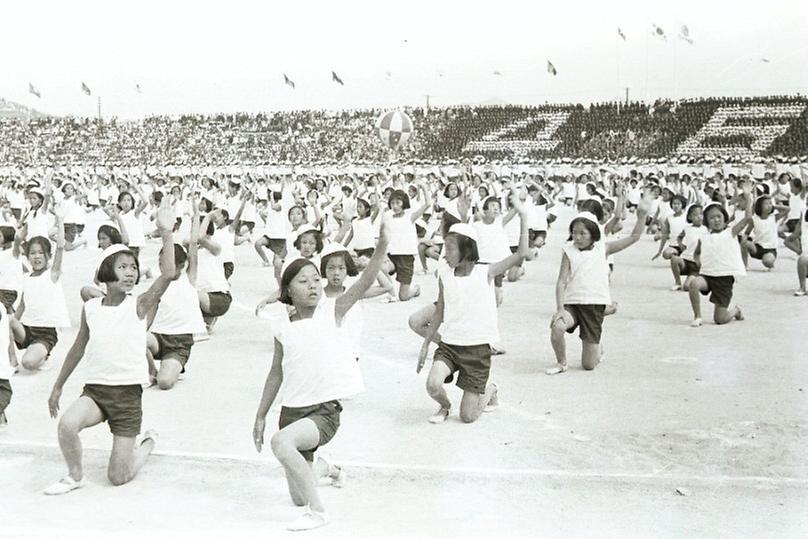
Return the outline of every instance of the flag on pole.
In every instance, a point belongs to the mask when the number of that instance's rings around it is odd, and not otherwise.
[[[135,87],[135,91],[139,94],[143,93],[142,92],[142,90],[139,84],[136,84]]]
[[[340,77],[333,71],[332,72],[332,81],[344,86],[344,83]]]
[[[662,39],[663,41],[667,41],[667,38],[663,29],[655,24],[652,24],[652,34],[656,37]]]
[[[690,36],[688,27],[686,25],[682,25],[679,35],[680,38],[685,41],[692,45],[693,45],[693,41],[691,37]]]
[[[37,88],[31,83],[29,81],[29,93],[32,94],[38,98],[41,98],[41,94]]]
[[[288,86],[289,86],[293,89],[297,88],[296,87],[295,83],[284,73],[284,83]]]
[[[83,82],[81,84],[81,88],[82,92],[86,94],[87,96],[91,96],[92,95],[91,91],[87,85]]]
[[[555,76],[557,75],[557,71],[555,67],[549,59],[547,61],[547,72],[552,75]]]
[[[766,64],[770,63],[770,60],[767,58],[761,58],[761,61],[764,63],[768,63]]]
[[[626,41],[626,37],[620,27],[618,27],[617,30],[618,36],[624,41]]]
[[[392,73],[390,71],[386,71],[385,76],[386,80],[391,80],[392,76]]]
[[[494,70],[493,73],[494,76],[503,76],[501,72],[497,70]]]

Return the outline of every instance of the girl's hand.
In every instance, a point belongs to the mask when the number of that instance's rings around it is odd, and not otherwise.
[[[519,191],[515,189],[511,189],[510,194],[510,199],[512,207],[520,213],[524,213],[526,210],[525,206],[522,201],[518,192]]]
[[[56,418],[58,416],[59,408],[59,401],[63,390],[54,386],[48,400],[49,411],[52,418]]]
[[[270,302],[266,299],[260,301],[257,305],[255,309],[255,315],[259,317],[259,312],[265,308],[269,303]]]
[[[175,222],[174,213],[170,201],[167,197],[163,197],[159,208],[156,213],[156,225],[159,231],[162,233],[172,232]]]
[[[642,196],[638,204],[637,211],[646,214],[650,212],[652,205],[652,201],[651,190],[648,188],[644,188],[643,191]]]
[[[57,221],[63,221],[65,216],[65,209],[63,205],[62,204],[58,204],[53,206],[53,213],[55,216]]]
[[[660,254],[659,252],[657,253],[652,257],[651,261],[655,261],[658,257],[659,259]]]
[[[420,373],[425,363],[426,359],[428,355],[429,341],[425,341],[420,350],[418,358],[418,362],[416,370],[416,373]]]
[[[255,445],[257,452],[261,452],[262,450],[264,433],[265,429],[266,422],[265,418],[256,417],[253,432],[253,441]]]

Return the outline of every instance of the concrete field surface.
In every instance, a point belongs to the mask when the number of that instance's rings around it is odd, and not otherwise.
[[[425,421],[437,408],[424,388],[429,362],[419,375],[415,370],[421,340],[406,327],[409,314],[437,298],[437,282],[433,275],[415,275],[423,295],[405,304],[366,300],[360,364],[368,391],[345,402],[338,435],[317,453],[347,469],[345,488],[320,487],[332,523],[307,535],[319,537],[639,536],[803,536],[808,528],[808,395],[808,351],[804,329],[808,316],[808,299],[791,296],[796,286],[796,257],[781,247],[775,270],[767,272],[753,259],[747,276],[736,282],[733,300],[742,306],[746,320],[719,327],[712,323],[712,304],[702,298],[704,327],[689,328],[692,316],[686,293],[668,291],[673,282],[667,261],[650,261],[658,246],[649,236],[617,256],[611,291],[620,309],[604,323],[605,362],[592,372],[581,370],[578,334],[567,336],[569,372],[552,377],[543,372],[555,362],[549,339],[549,322],[555,308],[555,284],[570,211],[564,208],[537,260],[526,263],[526,277],[504,286],[505,301],[498,314],[505,355],[492,358],[491,379],[498,384],[501,406],[472,424],[462,424],[457,416],[461,393],[454,385],[448,390],[455,406],[447,423],[435,426]],[[0,433],[0,537],[193,536],[273,536],[285,534],[285,525],[302,511],[291,504],[282,471],[267,445],[257,454],[251,436],[254,417],[271,360],[272,339],[268,324],[251,310],[271,286],[272,268],[263,268],[251,246],[237,246],[232,308],[218,323],[210,340],[195,344],[186,372],[173,390],[144,389],[144,429],[154,428],[161,434],[155,452],[132,483],[114,488],[105,477],[112,438],[105,423],[82,432],[86,487],[62,497],[45,497],[41,491],[67,473],[56,439],[56,421],[48,416],[47,397],[77,330],[80,313],[79,287],[90,282],[97,255],[88,249],[66,253],[64,287],[74,327],[62,332],[45,370],[14,376],[8,427]],[[81,363],[63,390],[62,412],[80,395],[83,380]],[[141,264],[156,267],[157,243],[150,243],[141,255]],[[268,418],[266,440],[276,431],[277,409]],[[97,224],[89,223],[85,235],[93,241]]]

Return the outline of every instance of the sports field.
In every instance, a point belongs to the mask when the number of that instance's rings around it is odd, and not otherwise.
[[[554,309],[554,287],[569,214],[562,213],[538,259],[527,264],[527,275],[520,283],[507,283],[499,323],[507,355],[495,357],[492,378],[500,388],[501,409],[468,426],[454,416],[442,426],[425,421],[436,408],[424,389],[426,372],[414,373],[420,340],[407,329],[407,315],[436,298],[436,278],[417,274],[423,296],[407,303],[366,302],[361,363],[368,392],[344,403],[340,432],[320,453],[348,470],[345,488],[321,487],[332,523],[309,534],[313,537],[685,536],[804,536],[808,526],[808,356],[805,333],[808,299],[791,297],[796,284],[795,259],[782,248],[774,271],[762,272],[756,261],[734,290],[747,320],[725,326],[688,327],[691,315],[686,293],[667,291],[673,281],[663,261],[649,262],[657,247],[649,237],[618,256],[611,290],[621,308],[604,326],[605,362],[592,373],[580,370],[578,337],[568,337],[569,373],[551,377],[542,372],[555,361],[549,343],[549,319]],[[84,432],[86,487],[63,497],[44,497],[41,491],[66,473],[56,440],[56,421],[48,416],[47,397],[77,327],[63,333],[45,372],[14,376],[8,429],[0,433],[0,537],[172,536],[273,537],[286,535],[285,525],[302,511],[291,504],[281,470],[268,449],[257,455],[251,437],[253,420],[271,358],[271,336],[266,323],[251,312],[269,286],[271,269],[262,268],[251,246],[237,247],[233,309],[218,323],[211,340],[195,345],[187,373],[172,391],[144,391],[144,428],[156,428],[161,436],[153,456],[133,483],[113,488],[105,478],[111,437],[105,424]],[[65,288],[75,327],[80,311],[78,288],[90,280],[94,257],[81,250],[66,254]],[[63,409],[79,396],[82,382],[81,365],[64,389]],[[155,260],[157,243],[148,246],[144,259]],[[711,319],[712,306],[703,301],[705,320]],[[457,409],[461,392],[450,391]]]

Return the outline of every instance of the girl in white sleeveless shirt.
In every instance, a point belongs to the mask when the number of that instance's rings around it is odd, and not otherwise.
[[[806,290],[806,276],[808,276],[808,209],[803,211],[800,221],[795,233],[801,240],[801,253],[797,261],[797,272],[799,288],[794,293],[795,296],[804,296],[808,293]]]
[[[652,204],[651,194],[647,189],[637,208],[637,218],[630,236],[609,242],[602,241],[600,225],[594,215],[586,213],[579,214],[569,225],[570,239],[564,247],[560,270],[556,286],[556,312],[551,320],[551,343],[558,363],[544,372],[551,375],[566,372],[567,368],[565,333],[573,333],[576,328],[580,328],[580,338],[582,342],[582,365],[585,370],[593,370],[601,360],[602,350],[600,343],[604,313],[612,303],[609,285],[609,268],[607,260],[609,256],[625,249],[639,240]]]
[[[742,276],[746,274],[737,237],[752,220],[752,184],[746,181],[743,185],[743,195],[746,200],[746,208],[745,217],[741,219],[731,228],[727,226],[729,219],[727,212],[720,203],[707,204],[704,210],[704,220],[709,232],[701,238],[695,252],[696,257],[700,264],[700,275],[692,281],[688,291],[694,318],[690,327],[698,327],[702,325],[700,295],[710,295],[710,301],[715,305],[713,318],[716,324],[725,324],[734,320],[743,320],[742,310],[737,306],[730,310],[729,306],[732,298],[735,276]]]
[[[430,423],[443,423],[450,414],[451,403],[442,384],[452,380],[454,373],[458,372],[457,386],[463,390],[459,414],[462,421],[468,423],[475,421],[487,406],[497,405],[497,386],[489,381],[492,351],[491,344],[499,341],[498,318],[494,287],[495,278],[526,259],[529,248],[529,215],[517,192],[511,191],[511,203],[520,215],[520,241],[518,251],[490,264],[478,264],[478,236],[474,227],[464,223],[453,224],[445,240],[445,266],[440,266],[438,301],[420,352],[417,372],[421,370],[428,354],[429,346],[433,339],[439,341],[426,386],[429,396],[441,405],[439,410],[429,418]]]
[[[686,215],[687,223],[679,236],[678,243],[683,249],[680,254],[672,256],[670,260],[671,269],[675,283],[670,290],[675,291],[686,290],[699,271],[699,266],[695,259],[695,250],[701,237],[709,232],[703,225],[703,207],[697,204],[689,206]],[[682,275],[688,277],[683,285],[681,279]]]
[[[51,243],[46,237],[38,236],[29,239],[25,248],[25,254],[33,271],[22,278],[22,296],[20,305],[10,322],[18,349],[26,349],[21,361],[23,367],[30,370],[35,370],[41,367],[58,341],[57,328],[65,328],[71,326],[61,282],[64,247],[63,213],[57,208],[57,230],[56,247],[50,268],[47,263],[51,260]]]
[[[285,470],[290,493],[294,504],[308,507],[304,514],[289,525],[289,530],[308,530],[328,524],[328,517],[317,490],[317,477],[332,470],[312,470],[314,451],[334,436],[339,425],[341,406],[338,400],[364,391],[364,387],[356,360],[340,335],[348,313],[373,283],[386,255],[389,239],[389,217],[386,217],[373,255],[357,282],[337,298],[323,298],[323,287],[318,269],[310,260],[298,259],[286,262],[281,275],[281,301],[294,306],[294,315],[275,329],[274,355],[255,420],[253,436],[257,451],[262,451],[267,415],[283,384],[282,407],[279,420],[279,431],[272,436],[271,445],[274,454]]]
[[[680,255],[684,249],[679,242],[679,238],[687,223],[687,218],[683,211],[686,203],[686,199],[680,195],[675,195],[670,201],[671,214],[666,217],[662,222],[658,252],[651,258],[652,262],[661,256],[666,260],[670,260],[674,255]],[[666,248],[666,244],[670,241],[670,245]]]
[[[5,411],[10,403],[12,396],[12,388],[10,384],[10,380],[14,373],[12,366],[16,364],[16,360],[9,322],[10,314],[6,313],[4,309],[0,309],[0,430],[2,430],[8,423]]]
[[[180,374],[184,372],[194,343],[194,334],[205,333],[205,326],[199,306],[198,294],[194,286],[196,282],[199,223],[198,218],[198,202],[194,199],[190,239],[188,252],[179,244],[173,244],[173,250],[175,273],[159,304],[149,329],[148,342],[150,361],[157,360],[161,361],[159,372],[151,363],[150,368],[155,374],[156,382],[160,389],[169,390],[176,384]],[[183,271],[187,262],[187,272]]]
[[[778,235],[778,227],[773,204],[770,196],[759,196],[754,203],[754,214],[744,233],[748,236],[751,232],[751,238],[747,237],[741,242],[743,260],[745,265],[749,256],[760,261],[769,270],[773,269],[777,257]]]
[[[147,342],[147,317],[153,312],[174,276],[174,264],[172,231],[174,218],[169,199],[164,197],[157,220],[163,243],[160,265],[163,272],[145,293],[135,297],[130,293],[140,277],[137,257],[122,244],[108,248],[99,268],[98,278],[107,285],[107,295],[102,298],[94,298],[85,303],[79,331],[58,376],[48,401],[51,417],[57,417],[62,388],[80,361],[86,359],[86,384],[80,398],[67,409],[60,419],[58,429],[60,447],[68,467],[68,475],[44,491],[46,495],[64,494],[83,486],[82,450],[78,432],[107,420],[114,439],[108,470],[108,478],[113,485],[121,485],[131,480],[146,461],[156,442],[156,433],[148,430],[140,443],[136,445],[136,437],[140,432],[142,416],[141,387],[149,383],[148,364],[144,353]]]
[[[414,272],[414,260],[418,253],[418,239],[414,222],[419,219],[430,205],[430,199],[423,184],[417,184],[423,200],[422,205],[414,209],[410,209],[410,202],[408,194],[400,189],[394,191],[389,198],[388,204],[391,216],[391,236],[389,252],[389,257],[393,265],[397,280],[400,285],[399,290],[399,299],[404,302],[420,295],[420,287],[412,284]]]

